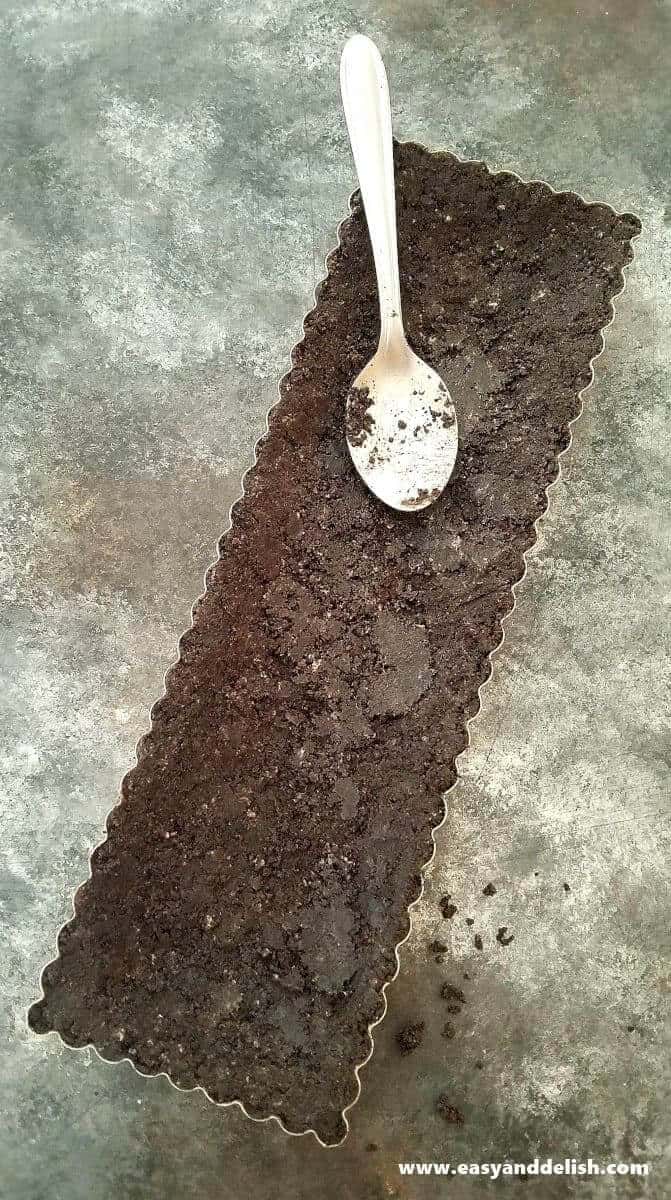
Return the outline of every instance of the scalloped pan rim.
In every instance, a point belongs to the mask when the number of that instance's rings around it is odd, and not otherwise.
[[[260,1124],[275,1121],[286,1134],[295,1137],[313,1136],[324,1149],[334,1149],[343,1144],[349,1131],[348,1115],[359,1099],[362,1091],[361,1072],[374,1053],[373,1029],[383,1021],[387,1011],[387,988],[397,979],[400,969],[399,951],[409,937],[412,927],[412,909],[422,900],[426,872],[436,855],[436,834],[444,824],[448,813],[447,797],[457,784],[458,779],[443,795],[443,816],[431,829],[432,850],[429,857],[419,869],[421,885],[417,895],[407,906],[407,930],[395,946],[395,971],[380,988],[381,1012],[368,1026],[369,1049],[365,1057],[355,1066],[356,1094],[340,1113],[346,1130],[339,1142],[326,1143],[312,1127],[298,1130],[289,1128],[283,1118],[274,1112],[261,1117],[250,1113],[242,1100],[234,1098],[226,1101],[215,1101],[202,1085],[185,1086],[175,1082],[167,1072],[144,1072],[127,1056],[107,1058],[91,1043],[72,1047],[59,1031],[49,1030],[69,1049],[84,1052],[92,1050],[103,1063],[129,1063],[137,1073],[145,1078],[165,1078],[175,1090],[181,1093],[202,1092],[211,1104],[219,1108],[238,1107],[249,1120]],[[204,579],[205,588],[192,605],[191,624],[179,637],[177,658],[164,673],[164,692],[150,709],[150,728],[137,742],[135,753],[136,763],[122,779],[119,799],[107,813],[106,822],[125,797],[126,786],[139,761],[142,744],[152,727],[155,709],[165,695],[170,673],[180,660],[183,639],[193,627],[194,617],[206,591],[210,574],[221,556],[221,547],[232,525],[235,506],[244,498],[246,477],[256,466],[259,447],[269,432],[269,416],[281,401],[281,387],[294,365],[294,354],[304,339],[306,321],[318,304],[320,289],[328,276],[329,260],[341,245],[341,229],[352,213],[356,188],[349,196],[349,212],[337,226],[337,241],[325,257],[326,274],[315,286],[313,293],[314,303],[302,319],[302,336],[291,348],[289,370],[278,380],[278,397],[266,412],[264,429],[255,443],[252,462],[241,478],[241,492],[230,505],[227,528],[217,541],[217,557],[206,569]],[[579,411],[569,423],[569,441],[558,457],[559,469],[557,477],[545,490],[546,502],[543,511],[534,522],[534,540],[523,554],[524,567],[521,576],[511,586],[513,604],[501,621],[501,638],[488,657],[488,675],[478,689],[478,707],[467,723],[467,743],[455,758],[455,764],[470,745],[470,726],[479,716],[483,690],[491,679],[494,656],[498,654],[505,640],[505,626],[517,608],[517,590],[527,576],[528,557],[534,550],[538,541],[539,525],[548,510],[551,492],[562,479],[562,459],[571,447],[574,425],[582,415],[585,395],[594,383],[594,364],[605,348],[605,333],[615,318],[614,300],[625,291],[626,274],[620,270],[621,286],[609,302],[611,317],[600,329],[600,348],[590,361],[590,380],[578,393]],[[493,178],[510,177],[526,186],[542,186],[555,196],[576,199],[584,206],[606,208],[615,216],[624,216],[607,203],[587,200],[577,191],[558,190],[542,179],[525,180],[511,169],[492,170],[482,160],[464,158],[447,150],[433,150],[411,138],[398,144],[420,149],[436,157],[449,156],[460,164],[484,167]],[[73,916],[61,926],[57,936],[57,949],[63,933],[77,916],[78,897],[92,879],[91,862],[102,841],[89,854],[89,876],[75,891],[72,901]],[[35,1003],[45,998],[43,979],[45,971],[58,957],[45,963],[40,973],[41,996]],[[632,243],[641,234],[632,234]]]

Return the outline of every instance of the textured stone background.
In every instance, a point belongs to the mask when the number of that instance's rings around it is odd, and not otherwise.
[[[469,6],[441,0],[256,0],[60,0],[3,4],[0,10],[1,617],[0,1060],[0,1196],[5,1200],[328,1198],[350,1200],[481,1195],[482,1182],[401,1180],[399,1159],[494,1160],[547,1154],[654,1160],[650,1182],[583,1182],[580,1196],[668,1196],[669,1087],[668,682],[663,604],[668,591],[668,503],[669,143],[665,130],[671,9],[659,0],[474,0]],[[338,54],[345,36],[358,28],[376,37],[387,59],[398,133],[638,212],[645,229],[591,390],[472,736],[415,923],[345,1147],[329,1151],[175,1090],[28,1032],[24,1014],[116,795],[239,487],[354,181],[337,89]],[[469,998],[452,1041],[439,1037],[446,1015],[437,995],[444,977],[463,985]],[[393,1034],[410,1014],[427,1022],[427,1039],[413,1057],[399,1059]],[[447,1127],[433,1111],[442,1090],[465,1112],[464,1127]],[[571,1196],[579,1184],[558,1180],[529,1185],[544,1198]],[[437,935],[450,943],[452,958],[440,968],[427,956],[426,941]],[[444,922],[436,902],[448,890],[460,911]],[[477,953],[464,917],[474,917],[485,948]],[[505,950],[493,938],[504,923],[516,937]]]

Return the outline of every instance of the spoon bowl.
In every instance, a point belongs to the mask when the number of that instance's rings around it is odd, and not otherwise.
[[[456,415],[448,390],[439,375],[412,351],[407,342],[394,348],[395,353],[380,349],[355,379],[346,401],[346,435],[351,458],[359,474],[373,494],[390,507],[400,511],[417,511],[433,504],[443,490],[452,472],[457,455],[458,439]]]

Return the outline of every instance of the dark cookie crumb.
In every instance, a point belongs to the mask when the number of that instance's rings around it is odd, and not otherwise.
[[[496,895],[497,890],[493,883],[489,882],[483,889],[483,895],[490,897]]]
[[[425,1029],[425,1022],[417,1022],[415,1023],[409,1023],[397,1032],[396,1039],[401,1054],[406,1055],[415,1051],[422,1042]]]
[[[429,952],[433,955],[443,956],[447,951],[448,947],[445,943],[438,939],[434,939],[429,945]]]
[[[571,891],[571,889],[568,883],[564,882],[563,884],[563,888],[566,893],[567,891],[567,893]]]
[[[407,499],[404,502],[406,508],[422,508],[426,506],[427,502],[433,501],[441,495],[442,490],[439,486],[432,489],[420,488],[415,496]],[[417,429],[414,434],[417,434]]]
[[[452,903],[450,894],[448,894],[440,900],[439,905],[442,914],[445,919],[452,919],[453,917],[458,911],[457,906]]]
[[[464,1117],[460,1110],[452,1104],[448,1095],[444,1093],[438,1097],[436,1108],[438,1113],[447,1123],[460,1125],[464,1124]]]
[[[474,937],[474,944],[475,948],[479,951],[483,951],[483,940],[481,934],[476,934]]]
[[[496,940],[500,945],[505,946],[509,945],[514,940],[514,936],[513,934],[506,936],[508,927],[504,926],[498,929],[496,936]]]
[[[440,993],[441,998],[447,1001],[447,1011],[451,1014],[456,1015],[460,1013],[462,1007],[466,1002],[466,997],[463,991],[459,988],[447,982],[442,985]]]
[[[371,412],[372,402],[368,387],[352,387],[349,392],[346,403],[346,415],[345,428],[348,441],[355,446],[359,446],[363,444],[368,436],[372,432],[375,423]]]

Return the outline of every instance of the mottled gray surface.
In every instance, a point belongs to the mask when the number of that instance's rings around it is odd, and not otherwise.
[[[351,1198],[480,1196],[483,1182],[400,1179],[398,1159],[494,1160],[555,1153],[655,1160],[650,1182],[583,1182],[582,1197],[669,1195],[669,1077],[668,702],[662,608],[668,581],[668,323],[669,142],[664,133],[671,10],[658,0],[476,0],[468,6],[439,0],[256,0],[37,0],[3,4],[0,34],[2,415],[1,502],[2,668],[0,899],[2,952],[0,1190],[3,1200]],[[579,426],[472,737],[402,964],[345,1147],[328,1151],[169,1087],[28,1033],[24,1013],[114,799],[238,488],[354,181],[337,92],[337,58],[344,36],[357,28],[374,34],[388,59],[398,133],[636,210],[645,223],[637,257]],[[439,1037],[445,1015],[436,994],[444,977],[461,984],[469,996],[452,1041]],[[427,1041],[413,1056],[399,1058],[393,1034],[410,1014],[427,1022]],[[464,1127],[447,1127],[433,1112],[442,1090],[465,1112]],[[527,1185],[528,1194],[564,1198],[579,1185],[548,1180]],[[439,935],[450,943],[451,959],[440,968],[427,956],[426,939]],[[436,903],[447,890],[460,911],[443,922]],[[516,935],[505,950],[493,941],[500,924]]]

